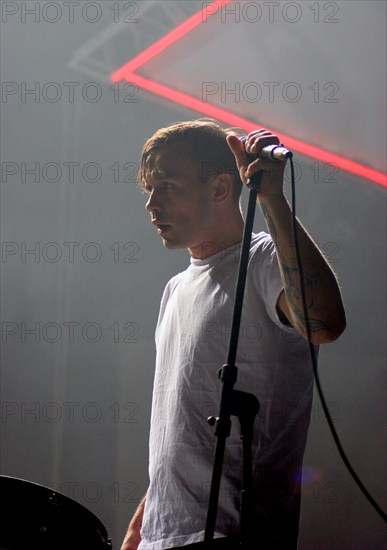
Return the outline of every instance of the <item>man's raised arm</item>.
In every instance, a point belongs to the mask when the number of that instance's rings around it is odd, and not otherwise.
[[[255,154],[264,146],[279,143],[279,139],[264,129],[249,134],[244,145],[236,136],[228,136],[227,141],[234,154],[241,178],[244,183],[257,171],[262,172],[260,189],[258,199],[276,249],[284,290],[280,295],[277,304],[278,308],[299,334],[306,338],[307,334],[301,298],[300,281],[292,233],[291,209],[283,193],[283,179],[285,163],[280,161],[274,162],[261,159],[254,159],[251,155]],[[345,314],[340,291],[335,275],[319,249],[298,221],[297,232],[303,269],[307,312],[311,333],[311,341],[316,344],[335,341],[346,328]]]

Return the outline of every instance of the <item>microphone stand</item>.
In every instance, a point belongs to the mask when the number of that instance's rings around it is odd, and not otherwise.
[[[219,371],[219,377],[223,383],[219,416],[208,418],[209,425],[216,425],[215,432],[217,440],[207,516],[204,541],[209,544],[214,536],[226,439],[230,435],[231,425],[230,416],[238,416],[241,426],[241,437],[243,444],[243,480],[240,504],[240,548],[251,548],[252,534],[252,523],[254,506],[252,490],[252,448],[253,428],[255,417],[259,410],[259,403],[256,397],[250,394],[233,389],[236,382],[238,369],[235,365],[247,270],[257,194],[259,190],[261,175],[259,171],[246,182],[250,190],[248,206],[244,230],[237,283],[227,363]]]

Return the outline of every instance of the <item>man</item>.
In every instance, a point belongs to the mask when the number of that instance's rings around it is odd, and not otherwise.
[[[283,193],[284,162],[262,160],[253,156],[264,146],[280,143],[278,138],[263,129],[250,133],[244,145],[232,132],[224,131],[215,121],[203,119],[171,125],[157,132],[144,146],[140,172],[140,184],[149,196],[146,209],[166,248],[188,250],[191,258],[189,268],[170,280],[163,294],[156,333],[156,366],[153,396],[150,442],[149,488],[130,524],[121,550],[163,550],[169,548],[205,548],[203,542],[215,444],[214,430],[206,424],[206,417],[218,412],[221,386],[216,373],[226,361],[237,271],[244,223],[239,200],[242,184],[257,171],[263,173],[258,198],[270,235],[262,233],[252,236],[250,255],[236,364],[239,370],[236,388],[258,396],[261,408],[256,420],[253,447],[253,466],[255,509],[254,549],[295,549],[297,545],[300,498],[300,477],[312,402],[313,376],[307,349],[306,330],[300,295],[300,285],[291,229],[291,211]],[[300,224],[298,231],[305,282],[307,310],[311,328],[311,340],[315,345],[335,340],[345,328],[345,316],[339,288],[334,273]],[[241,488],[241,444],[239,438],[238,422],[234,419],[227,445],[214,543],[211,548],[236,549],[239,523],[239,492]]]

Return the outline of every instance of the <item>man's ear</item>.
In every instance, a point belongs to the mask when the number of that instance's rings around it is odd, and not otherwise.
[[[214,201],[220,203],[226,200],[232,195],[233,181],[231,174],[226,173],[222,173],[217,175],[214,179],[212,183],[213,194],[212,194]]]

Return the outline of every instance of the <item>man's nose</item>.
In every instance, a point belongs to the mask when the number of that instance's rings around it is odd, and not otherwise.
[[[145,209],[149,212],[156,211],[154,210],[159,210],[159,205],[156,197],[155,196],[154,192],[153,191],[151,195],[150,193],[148,200],[145,205]]]

